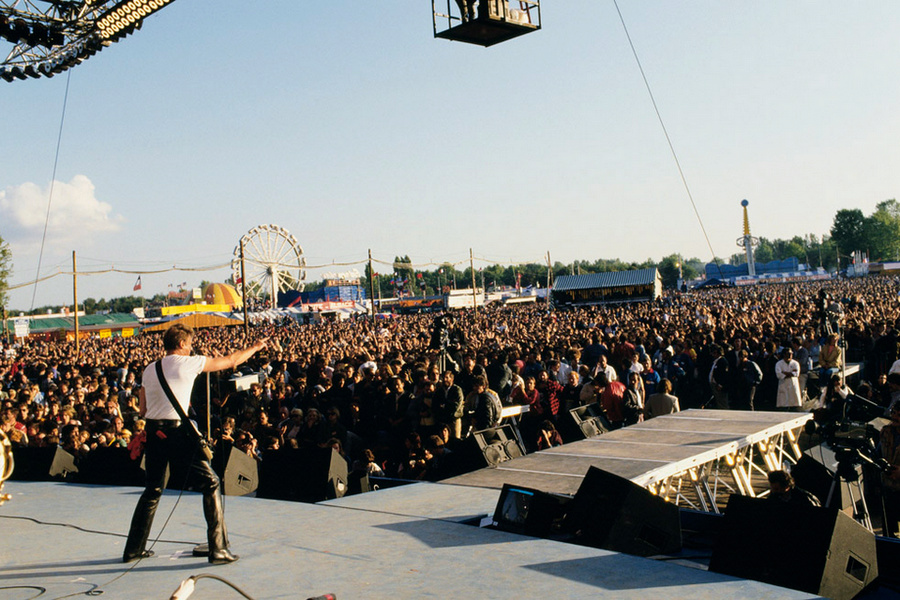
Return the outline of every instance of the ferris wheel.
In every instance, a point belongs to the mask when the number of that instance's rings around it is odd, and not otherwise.
[[[292,290],[303,290],[306,274],[305,270],[306,264],[302,249],[295,237],[284,228],[271,224],[256,226],[243,235],[235,249],[232,264],[233,281],[237,282],[241,280],[241,250],[243,246],[244,262],[244,271],[243,276],[247,296],[259,297],[268,293],[274,302],[277,301],[277,293]]]

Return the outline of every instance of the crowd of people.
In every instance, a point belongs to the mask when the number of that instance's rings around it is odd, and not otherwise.
[[[852,393],[841,375],[848,363],[863,365],[854,392],[888,409],[900,396],[900,366],[890,373],[900,354],[900,278],[882,277],[669,293],[653,302],[555,310],[544,305],[490,306],[453,313],[437,322],[434,314],[302,324],[288,318],[254,324],[246,341],[241,327],[197,330],[193,350],[211,356],[258,339],[270,339],[269,349],[250,359],[244,372],[262,374],[249,390],[237,392],[225,377],[210,381],[211,433],[221,447],[231,446],[262,461],[266,453],[294,447],[334,447],[359,471],[411,479],[439,479],[454,471],[452,457],[470,432],[497,425],[504,406],[528,405],[520,423],[524,446],[530,452],[562,443],[570,409],[598,402],[610,427],[617,428],[681,409],[702,407],[735,410],[809,410],[832,405]],[[100,447],[121,446],[139,461],[145,437],[136,397],[144,368],[163,354],[160,335],[82,339],[76,356],[74,342],[32,339],[4,341],[0,367],[0,426],[15,446],[60,446],[77,457]],[[195,389],[195,410],[204,415],[206,390]]]

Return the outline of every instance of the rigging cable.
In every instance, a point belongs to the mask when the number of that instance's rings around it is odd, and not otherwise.
[[[617,0],[613,0],[616,9],[624,30],[626,36],[644,82],[654,109],[669,147],[681,179],[704,237],[712,255],[717,269],[722,277],[721,271],[719,267],[719,260],[713,248],[698,210],[675,149],[662,117],[647,77],[644,70],[618,4]]]
[[[40,272],[51,210],[52,199],[58,164],[64,123],[65,119],[70,80],[72,72],[70,68],[67,73],[63,105],[58,134],[55,156],[53,165],[48,197],[47,209],[41,243],[37,268],[35,277],[36,281],[33,290],[30,312],[34,310],[35,301],[37,286],[37,282],[40,276]],[[77,312],[77,305],[74,310]]]

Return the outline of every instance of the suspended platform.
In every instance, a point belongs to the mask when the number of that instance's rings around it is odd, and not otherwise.
[[[504,0],[447,0],[445,9],[442,0],[432,0],[434,37],[479,45],[487,47],[540,29],[540,3],[536,0],[523,0],[518,2],[518,8],[509,6],[515,3]],[[464,14],[460,9],[467,10]]]
[[[812,414],[802,413],[693,409],[660,417],[584,440],[541,451],[443,481],[443,483],[500,489],[506,483],[532,488],[551,493],[574,495],[589,467],[593,466],[625,478],[679,505],[708,512],[718,512],[732,493],[754,496],[766,487],[767,472],[780,469],[784,463],[794,464],[802,456],[797,441],[801,430]]]

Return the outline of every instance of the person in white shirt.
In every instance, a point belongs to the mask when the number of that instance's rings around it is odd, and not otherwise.
[[[207,522],[208,546],[208,561],[212,564],[225,564],[236,561],[239,557],[229,552],[219,478],[213,470],[208,459],[200,452],[197,440],[181,419],[157,374],[156,363],[161,363],[163,376],[184,414],[188,413],[191,393],[195,379],[199,373],[233,369],[267,346],[267,341],[263,340],[227,356],[213,357],[191,355],[193,330],[185,325],[174,324],[164,333],[163,342],[166,355],[148,366],[144,372],[139,397],[140,414],[146,421],[147,442],[146,449],[146,486],[135,509],[123,554],[123,563],[151,557],[154,553],[146,547],[153,519],[166,482],[166,475],[169,463],[184,462],[195,488],[202,493],[204,514]]]

